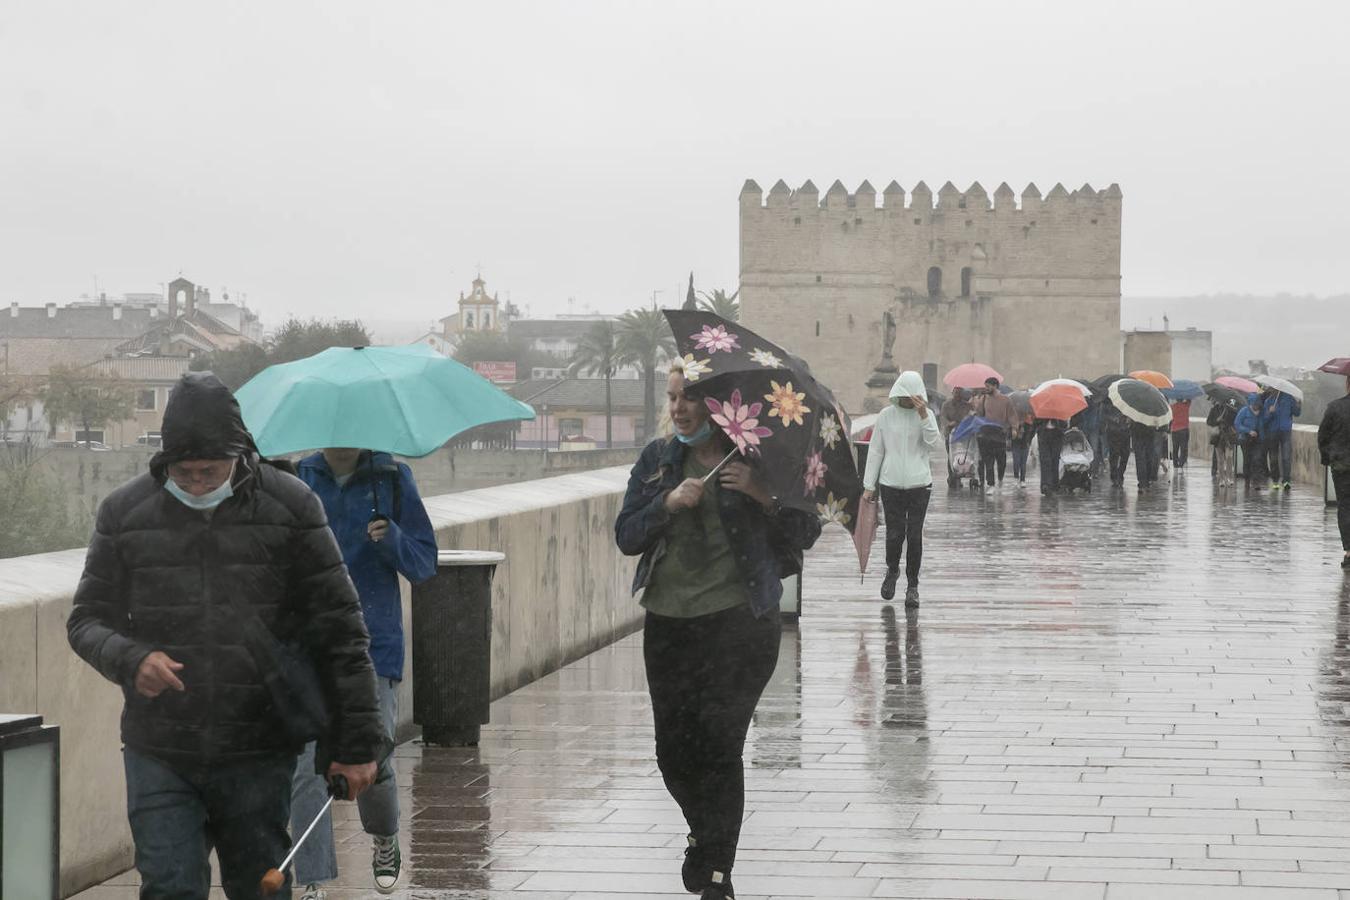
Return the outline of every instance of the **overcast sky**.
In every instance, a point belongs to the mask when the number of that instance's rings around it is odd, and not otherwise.
[[[670,304],[691,267],[701,288],[736,285],[737,195],[742,182],[859,181],[998,186],[1120,184],[1124,193],[1124,294],[1136,296],[1232,291],[1332,294],[1350,290],[1345,261],[1350,235],[1347,3],[1064,2],[698,3],[335,2],[228,3],[17,0],[0,5],[0,303],[64,301],[90,291],[153,291],[179,273],[214,289],[245,293],[272,323],[287,313],[426,321],[448,313],[480,263],[487,281],[538,316],[587,307],[615,312],[652,298]]]

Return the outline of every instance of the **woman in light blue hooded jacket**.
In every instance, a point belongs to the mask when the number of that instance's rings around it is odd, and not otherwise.
[[[864,501],[873,501],[879,489],[885,511],[887,572],[881,590],[883,600],[894,599],[901,554],[907,542],[906,566],[907,588],[905,602],[908,607],[918,606],[918,585],[922,554],[922,532],[932,488],[931,455],[941,440],[935,414],[927,407],[927,397],[921,376],[912,370],[901,373],[890,391],[890,405],[880,413],[873,430],[864,476]]]

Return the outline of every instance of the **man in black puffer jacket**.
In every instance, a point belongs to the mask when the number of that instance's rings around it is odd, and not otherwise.
[[[226,895],[232,899],[257,897],[259,880],[289,849],[288,823],[292,775],[300,746],[289,738],[245,638],[243,604],[281,640],[296,639],[309,650],[324,686],[330,714],[328,774],[346,777],[353,799],[372,782],[385,738],[376,697],[375,677],[359,602],[318,498],[297,478],[260,457],[230,391],[211,373],[188,373],[177,384],[165,411],[162,451],[152,458],[149,471],[117,489],[102,502],[68,625],[70,644],[83,659],[124,690],[122,723],[128,806],[143,900],[207,898],[210,882],[209,851],[216,848]]]
[[[1338,502],[1338,523],[1344,554],[1341,564],[1343,568],[1350,569],[1350,375],[1346,376],[1346,395],[1328,405],[1318,433],[1318,442],[1322,465],[1330,468]]]

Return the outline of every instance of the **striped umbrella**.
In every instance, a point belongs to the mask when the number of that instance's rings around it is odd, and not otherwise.
[[[1108,388],[1108,395],[1111,402],[1125,417],[1135,422],[1152,427],[1168,426],[1172,420],[1172,412],[1169,402],[1157,387],[1139,379],[1127,378],[1115,382]]]

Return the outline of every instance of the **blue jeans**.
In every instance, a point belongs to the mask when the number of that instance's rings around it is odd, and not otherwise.
[[[357,799],[358,809],[365,833],[378,836],[395,835],[399,829],[399,799],[391,755],[380,763],[375,784]],[[326,779],[315,773],[315,744],[310,743],[300,756],[295,767],[291,791],[291,825],[293,835],[298,838],[315,818],[328,796]],[[331,812],[325,812],[315,829],[297,852],[293,869],[295,883],[302,885],[321,883],[337,879],[338,871],[331,816]],[[377,692],[384,728],[392,740],[395,734],[398,712],[397,692],[399,681],[378,676]]]
[[[258,883],[267,870],[279,864],[292,845],[287,830],[294,756],[284,755],[214,766],[197,773],[182,772],[154,758],[127,747],[124,752],[129,821],[135,846],[135,865],[142,878],[139,900],[207,900],[211,879],[209,855],[213,847],[218,855],[224,892],[232,900],[251,900],[258,896]],[[276,897],[289,900],[291,893],[289,879]]]
[[[1275,479],[1287,483],[1292,482],[1292,466],[1293,444],[1292,432],[1280,432],[1273,438],[1275,449],[1273,455],[1277,454],[1280,467],[1280,477]]]

